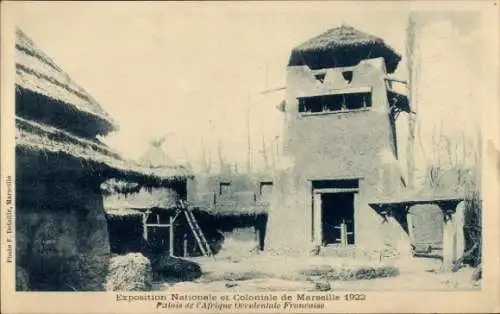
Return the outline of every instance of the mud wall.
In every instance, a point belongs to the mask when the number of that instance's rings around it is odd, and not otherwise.
[[[383,247],[385,242],[392,242],[390,234],[398,232],[398,237],[404,237],[404,230],[383,222],[382,218],[369,206],[369,202],[381,198],[389,198],[401,191],[401,172],[395,156],[397,147],[389,116],[389,106],[384,78],[386,74],[383,59],[365,60],[357,66],[344,69],[328,69],[322,84],[306,66],[289,67],[287,75],[286,124],[284,132],[283,167],[276,172],[274,193],[270,208],[267,246],[280,250],[288,250],[301,251],[310,249],[313,235],[312,188],[312,180],[359,179],[359,191],[355,199],[355,228],[356,246],[360,248],[376,248]],[[332,112],[321,114],[301,114],[298,109],[298,97],[327,93],[347,87],[370,87],[372,91],[372,108],[349,112]],[[353,72],[352,80],[349,85],[341,76],[345,69]]]
[[[90,174],[82,163],[64,158],[57,159],[52,156],[43,156],[16,154],[16,264],[17,272],[23,281],[23,285],[18,286],[18,290],[47,291],[102,291],[107,270],[110,251],[107,226],[103,207],[103,203],[98,184],[88,180]],[[61,171],[50,171],[57,168]],[[54,167],[53,161],[59,167]]]
[[[236,213],[249,206],[258,205],[263,205],[269,201],[261,195],[261,183],[272,183],[273,179],[271,174],[232,174],[220,173],[222,174],[209,175],[199,174],[192,180],[188,180],[187,185],[187,198],[190,203],[201,208],[208,209],[216,207],[220,205],[231,205]],[[221,184],[227,184],[226,191],[221,191]]]

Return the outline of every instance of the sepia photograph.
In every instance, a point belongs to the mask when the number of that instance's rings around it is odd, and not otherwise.
[[[13,97],[2,101],[2,121],[8,118],[11,132],[2,131],[2,140],[12,137],[9,154],[2,147],[2,159],[12,153],[12,169],[3,173],[2,220],[6,219],[2,236],[3,265],[11,264],[14,292],[109,292],[117,303],[152,300],[150,310],[190,310],[207,312],[238,311],[290,312],[325,311],[325,304],[337,300],[362,302],[373,292],[485,292],[484,278],[499,278],[497,269],[485,270],[485,188],[485,172],[498,176],[499,170],[484,164],[486,145],[499,147],[497,139],[485,135],[484,107],[499,107],[490,73],[497,47],[489,51],[484,6],[498,11],[497,1],[484,1],[482,6],[457,9],[451,4],[434,10],[413,9],[409,2],[400,9],[377,9],[362,2],[343,8],[340,1],[309,2],[220,2],[20,2],[12,5],[11,42],[1,42],[12,56],[12,85],[2,85]]]

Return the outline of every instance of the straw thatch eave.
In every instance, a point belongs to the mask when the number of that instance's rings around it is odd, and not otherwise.
[[[143,213],[143,212],[138,210],[127,208],[116,209],[112,208],[106,208],[105,206],[105,213],[108,219],[115,220],[121,220],[130,218],[141,219],[142,219]]]
[[[118,220],[130,217],[137,217],[148,211],[158,212],[173,213],[180,208],[173,206],[167,208],[161,207],[148,207],[130,203],[123,199],[111,198],[104,197],[104,207],[106,214],[109,218]],[[226,206],[219,206],[211,208],[204,208],[188,206],[188,207],[195,215],[210,216],[217,218],[223,218],[256,217],[268,215],[268,205],[255,205],[253,206],[238,207],[238,208]]]
[[[129,203],[127,200],[107,197],[105,197],[103,205],[106,210],[113,211],[119,211],[123,210],[125,211],[129,210],[138,213],[144,213],[150,211],[154,211],[172,213],[180,208],[177,206],[148,206],[148,204],[143,205],[135,203]]]
[[[155,188],[148,188],[142,187],[134,183],[114,180],[106,180],[101,186],[101,190],[104,196],[104,207],[119,208],[150,209],[150,208],[169,209],[176,208],[180,205],[179,201],[185,199],[186,181],[173,183],[169,187]]]
[[[104,195],[108,196],[109,195],[122,195],[126,196],[129,194],[136,193],[140,191],[142,187],[138,184],[134,182],[130,182],[119,180],[114,179],[110,179],[102,183],[100,188]]]
[[[30,91],[36,94],[46,96],[50,101],[46,101],[42,104],[47,107],[44,112],[52,110],[69,113],[77,115],[81,125],[87,125],[87,133],[104,135],[118,128],[116,124],[112,119],[90,95],[86,91],[71,80],[68,74],[60,68],[34,44],[32,40],[25,35],[19,28],[16,32],[15,56],[16,64],[16,88],[18,92],[23,92]],[[22,107],[26,110],[19,110],[16,103],[16,111],[19,116],[29,116],[29,110],[34,107]],[[72,124],[66,124],[67,129],[71,131]],[[45,120],[51,117],[46,115]]]
[[[268,213],[268,204],[256,205],[248,205],[244,206],[234,204],[236,205],[218,205],[210,207],[193,207],[193,210],[203,212],[209,214],[213,216],[227,217],[231,216],[235,217],[242,216],[254,216],[263,215]]]
[[[295,66],[306,65],[313,69],[339,67],[345,67],[357,65],[362,60],[383,57],[386,63],[387,70],[390,74],[395,71],[402,56],[385,43],[383,39],[360,31],[350,26],[343,25],[339,27],[331,29],[305,42],[293,49],[289,61],[289,66]]]
[[[16,116],[16,150],[19,152],[30,153],[40,153],[47,156],[52,155],[58,155],[74,160],[78,160],[82,168],[88,167],[96,178],[101,181],[113,178],[135,182],[140,186],[151,187],[163,187],[187,178],[185,174],[156,174],[150,169],[142,167],[131,161],[127,161],[123,159],[115,152],[97,140],[93,141],[76,137],[72,134],[56,128],[21,118]],[[53,171],[58,171],[59,167],[55,167]]]

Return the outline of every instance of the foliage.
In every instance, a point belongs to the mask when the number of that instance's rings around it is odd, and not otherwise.
[[[482,254],[481,255],[482,247],[482,206],[480,196],[477,191],[473,191],[466,196],[465,210],[464,215],[464,227],[466,242],[464,258],[464,262],[475,267],[481,264]]]

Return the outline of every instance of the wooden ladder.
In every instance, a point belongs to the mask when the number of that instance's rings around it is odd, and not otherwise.
[[[215,258],[212,250],[201,229],[194,216],[193,212],[189,210],[182,200],[180,201],[181,209],[184,213],[187,221],[191,229],[196,240],[203,255],[208,256]]]
[[[348,235],[352,235],[354,233],[352,232],[348,232],[347,229],[347,225],[344,220],[343,222],[342,220],[341,225],[333,227],[336,229],[340,229],[340,238],[338,238],[335,240],[340,241],[342,247],[347,247],[348,245]]]

